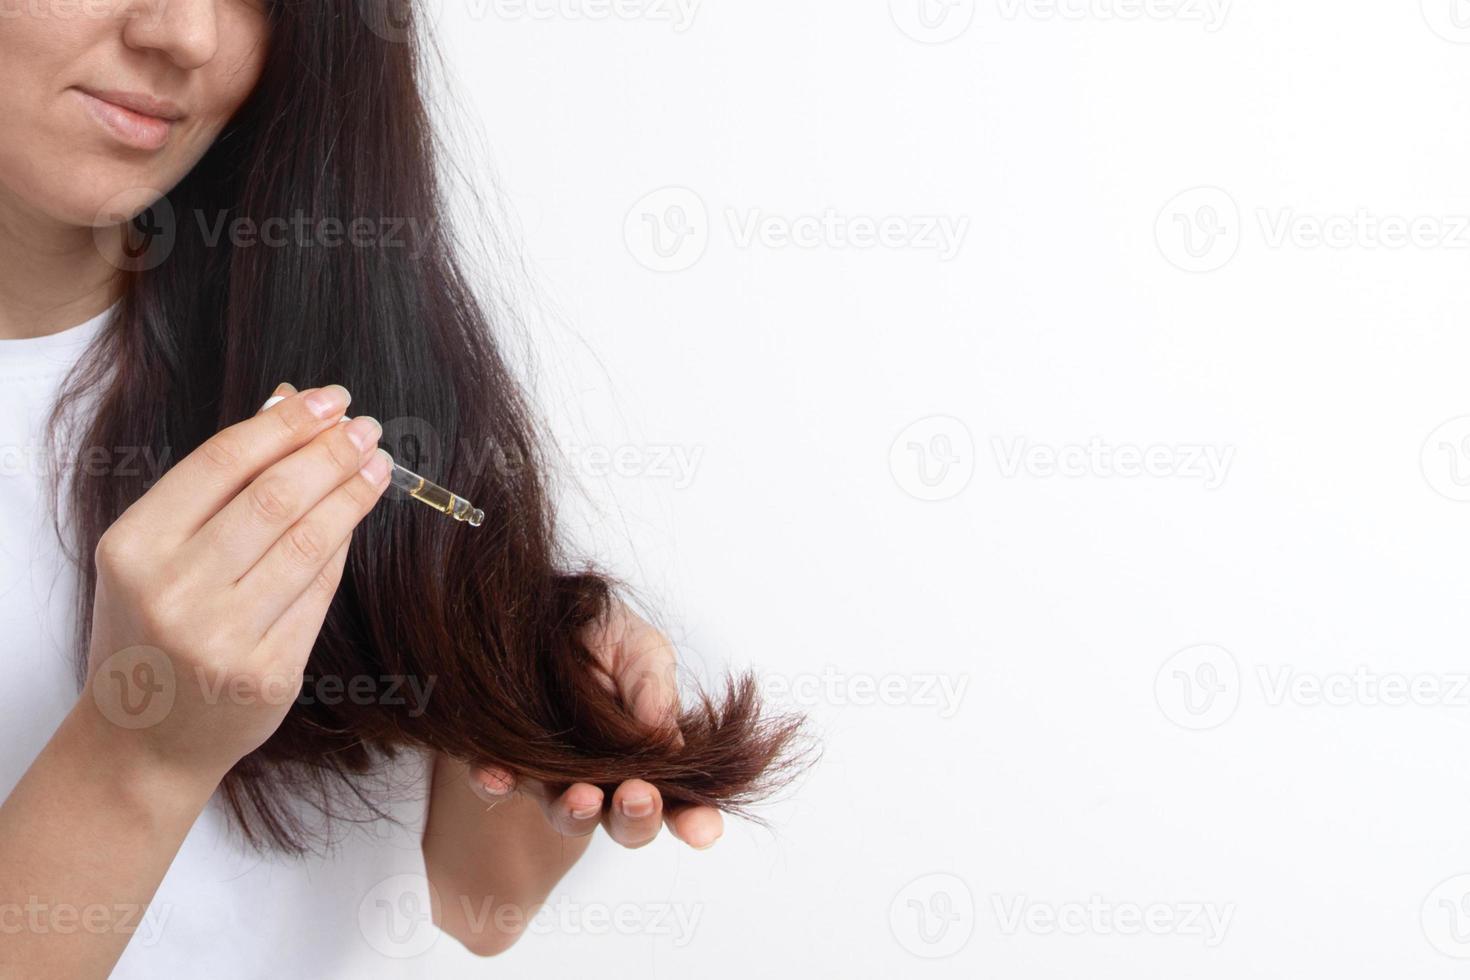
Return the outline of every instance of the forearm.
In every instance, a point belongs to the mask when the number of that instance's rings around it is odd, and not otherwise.
[[[210,780],[166,776],[141,758],[129,756],[127,733],[111,725],[98,710],[89,693],[84,694],[0,809],[0,978],[106,978],[137,927],[182,842],[214,790]]]
[[[436,761],[423,849],[435,901],[435,921],[440,927],[478,955],[494,955],[512,946],[558,881],[585,852],[591,837],[564,837],[548,823],[537,801],[521,793],[491,807],[469,789],[467,767],[441,755]]]

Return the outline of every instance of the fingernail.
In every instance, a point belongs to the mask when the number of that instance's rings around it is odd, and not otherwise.
[[[691,847],[696,850],[703,851],[710,849],[719,841],[722,835],[717,835],[716,837],[703,844],[690,844]]]
[[[346,427],[346,434],[360,452],[366,452],[375,445],[382,433],[381,425],[373,418],[369,416],[361,416],[352,420]]]
[[[376,486],[386,481],[392,467],[391,457],[382,449],[378,449],[368,461],[360,470],[360,475],[371,484]]]
[[[642,818],[651,815],[654,809],[653,797],[647,795],[624,798],[621,802],[621,808],[624,815],[633,818]]]
[[[571,809],[571,815],[575,818],[581,820],[589,819],[600,815],[601,811],[601,804]]]
[[[306,402],[311,412],[320,418],[327,418],[340,415],[350,403],[351,399],[350,393],[341,385],[334,384],[316,390],[306,397]]]
[[[513,790],[513,783],[498,780],[491,777],[481,778],[481,786],[485,792],[491,795],[498,796],[508,795]]]
[[[282,382],[275,387],[271,396],[261,407],[258,412],[264,412],[289,396],[297,393],[297,389],[291,384],[286,382]]]

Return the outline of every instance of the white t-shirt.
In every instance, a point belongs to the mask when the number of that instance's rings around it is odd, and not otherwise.
[[[383,771],[397,801],[385,806],[403,825],[384,820],[338,831],[339,841],[327,855],[302,858],[256,853],[241,842],[228,821],[228,810],[217,793],[190,831],[112,976],[125,980],[194,976],[217,978],[302,977],[427,977],[430,947],[448,942],[429,921],[429,897],[420,842],[428,787],[428,758],[405,752],[403,762]],[[7,680],[0,687],[0,799],[8,796],[79,696],[74,677],[76,568],[67,560],[56,534],[45,484],[45,424],[66,374],[107,321],[108,312],[81,326],[36,339],[0,340],[0,665]],[[39,922],[50,922],[50,912],[42,909]]]

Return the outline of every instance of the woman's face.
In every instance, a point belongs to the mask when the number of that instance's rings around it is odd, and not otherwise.
[[[100,227],[126,221],[176,185],[200,159],[259,81],[269,30],[263,0],[0,0],[0,116],[7,126],[0,144],[0,196],[27,212],[78,227]]]

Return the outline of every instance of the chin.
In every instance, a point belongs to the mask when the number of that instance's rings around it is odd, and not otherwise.
[[[78,166],[59,164],[47,174],[39,174],[28,198],[50,218],[72,226],[97,228],[119,225],[132,219],[158,201],[176,181],[137,168],[121,167],[111,163]]]
[[[165,188],[150,186],[134,186],[117,186],[112,196],[95,201],[95,205],[84,223],[95,228],[119,225],[132,219],[160,200],[166,192]]]

